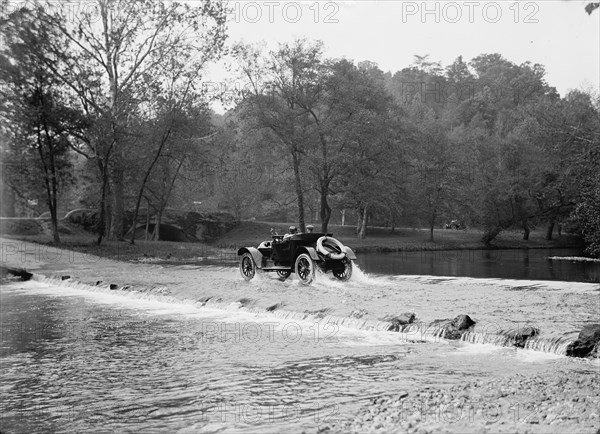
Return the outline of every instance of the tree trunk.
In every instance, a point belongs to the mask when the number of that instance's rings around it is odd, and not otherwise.
[[[160,224],[161,226],[163,208],[161,207],[158,211],[156,218],[154,230],[152,239],[156,241],[160,241]]]
[[[483,236],[481,240],[486,246],[490,245],[492,240],[494,240],[499,233],[500,233],[502,229],[498,226],[495,227],[486,229]]]
[[[133,231],[130,243],[134,245],[135,239],[135,228],[137,224],[137,220],[142,197],[145,190],[146,185],[150,175],[158,160],[162,153],[163,148],[169,137],[171,133],[171,129],[168,129],[166,133],[164,133],[162,137],[161,142],[151,164],[149,166],[142,181],[138,195],[134,212],[133,221],[132,225]]]
[[[361,224],[359,235],[359,239],[363,239],[366,237],[367,231],[368,210],[369,209],[366,205],[363,210],[363,214]]]
[[[121,242],[124,238],[124,221],[125,217],[124,198],[124,175],[122,167],[118,167],[114,167],[111,174],[112,191],[113,193],[112,208],[111,237]],[[115,161],[116,166],[120,166],[121,165],[119,161]]]
[[[148,198],[147,201],[147,213],[146,218],[145,231],[144,238],[147,242],[148,238],[148,234],[150,218],[150,202]],[[135,227],[133,228],[134,232],[135,232]]]
[[[55,243],[60,244],[61,242],[59,235],[58,228],[58,177],[54,155],[54,149],[52,148],[49,155],[50,159],[51,185],[51,204],[50,211],[51,215],[52,229],[53,239]]]
[[[292,152],[292,157],[294,174],[295,188],[297,197],[298,207],[298,214],[299,232],[306,232],[304,202],[304,198],[301,180],[300,173],[300,163],[298,153],[295,149]]]
[[[51,216],[51,226],[54,243],[60,244],[60,239],[58,229],[57,206],[57,197],[56,177],[55,179],[56,173],[50,175],[46,173],[45,179],[47,195],[47,200],[48,208],[50,212]],[[54,168],[50,167],[50,172],[55,172]]]
[[[555,222],[553,219],[549,224],[547,230],[545,238],[547,240],[552,240],[552,238]]]
[[[51,216],[51,223],[54,243],[60,244],[60,239],[58,230],[57,213],[57,208],[58,180],[54,155],[55,149],[53,145],[53,139],[50,134],[46,119],[39,115],[43,125],[45,140],[45,146],[39,126],[37,137],[38,151],[44,171],[47,197],[47,202]],[[44,150],[47,149],[48,163],[46,160]]]
[[[431,215],[430,224],[430,235],[429,240],[430,242],[434,242],[434,229],[436,217],[436,213],[435,212]]]
[[[328,186],[322,186],[320,194],[320,209],[321,227],[321,231],[326,234],[328,230],[328,224],[330,220],[331,214],[331,209],[329,205],[327,200],[328,192]]]
[[[96,229],[98,234],[97,244],[100,245],[104,236],[108,236],[108,229],[110,226],[110,222],[106,220],[110,218],[110,207],[107,200],[110,190],[108,162],[112,151],[116,142],[113,139],[107,150],[105,155],[102,155],[101,151],[96,151],[96,157],[98,162],[98,166],[102,177],[102,183],[101,198],[99,206],[99,218]]]
[[[98,235],[97,244],[100,245],[104,236],[106,228],[106,199],[107,183],[107,178],[103,172],[102,174],[102,182],[101,197],[99,205],[99,217],[97,222],[96,231]]]
[[[522,226],[524,231],[523,236],[523,240],[529,240],[530,230],[528,223],[528,222],[525,218],[522,222]]]

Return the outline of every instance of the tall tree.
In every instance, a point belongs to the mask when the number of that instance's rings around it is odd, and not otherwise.
[[[242,103],[247,119],[253,119],[258,126],[268,130],[277,138],[281,148],[287,156],[294,175],[295,193],[298,210],[298,223],[301,231],[305,231],[305,184],[301,171],[302,163],[307,151],[315,142],[315,116],[311,112],[314,100],[320,92],[322,73],[322,46],[320,42],[310,43],[305,40],[297,40],[290,44],[281,44],[277,50],[271,52],[266,56],[255,47],[238,45],[236,51],[242,73],[251,85],[244,89]]]
[[[0,21],[3,30],[4,42],[0,55],[0,92],[2,99],[0,106],[1,127],[11,140],[13,149],[9,157],[20,159],[20,168],[25,169],[9,174],[20,178],[13,185],[19,184],[15,191],[21,190],[24,186],[34,191],[40,187],[37,182],[41,171],[48,209],[50,213],[53,238],[56,243],[60,243],[58,224],[59,191],[68,177],[71,164],[69,157],[69,150],[85,128],[86,122],[79,112],[68,107],[63,96],[64,89],[52,74],[48,73],[45,62],[49,46],[58,38],[53,29],[47,27],[34,25],[38,17],[35,10],[21,9]]]
[[[152,109],[152,101],[147,100],[148,95],[156,95],[159,88],[168,93],[175,83],[189,92],[194,92],[199,88],[201,73],[206,63],[221,54],[225,37],[225,6],[222,2],[207,0],[197,7],[185,4],[146,1],[96,0],[73,15],[69,4],[50,2],[43,10],[40,23],[59,30],[63,37],[61,43],[52,45],[52,61],[48,60],[45,64],[50,71],[72,90],[83,110],[95,120],[96,133],[88,135],[87,140],[100,169],[102,182],[102,197],[100,201],[101,231],[105,225],[105,213],[110,210],[111,217],[110,234],[118,240],[124,236],[125,178],[128,135],[134,115]],[[110,204],[106,200],[109,194],[113,197]],[[100,232],[98,242],[103,238]]]

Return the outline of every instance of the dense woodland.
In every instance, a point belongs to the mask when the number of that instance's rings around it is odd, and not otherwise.
[[[59,243],[58,220],[69,210],[80,208],[97,209],[96,240],[127,238],[143,210],[159,223],[166,208],[230,212],[240,219],[296,220],[301,228],[315,221],[326,232],[329,224],[356,224],[358,237],[367,237],[369,225],[427,227],[431,232],[453,218],[482,231],[482,241],[488,244],[503,230],[519,228],[526,239],[531,229],[543,227],[550,239],[559,228],[583,235],[591,255],[600,255],[600,97],[596,90],[573,90],[561,97],[546,79],[542,64],[515,64],[498,53],[482,54],[468,61],[458,54],[452,65],[442,65],[426,55],[414,55],[414,63],[397,72],[383,72],[374,62],[326,58],[320,41],[300,40],[271,49],[240,44],[226,49],[226,10],[221,2],[204,1],[201,6],[106,0],[65,20],[61,8],[25,7],[3,18],[0,60],[0,142],[3,166],[3,216],[27,215],[30,209],[49,212]],[[226,53],[233,59],[237,80],[216,87],[203,79],[204,67]],[[209,110],[212,99],[219,98],[231,109],[222,116]]]

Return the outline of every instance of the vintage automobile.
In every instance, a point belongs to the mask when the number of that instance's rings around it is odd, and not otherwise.
[[[269,272],[276,272],[281,279],[286,279],[294,272],[302,284],[309,284],[314,280],[316,268],[324,272],[331,271],[336,278],[343,281],[350,279],[352,272],[352,260],[356,259],[354,252],[348,247],[344,245],[330,234],[310,232],[306,233],[295,233],[283,235],[272,235],[272,240],[262,242],[257,248],[251,247],[243,247],[238,250],[238,256],[240,256],[240,270],[242,277],[246,280],[251,280],[258,270]]]
[[[453,220],[449,223],[447,223],[444,225],[444,229],[449,229],[462,230],[466,229],[466,226],[462,221],[458,220]]]

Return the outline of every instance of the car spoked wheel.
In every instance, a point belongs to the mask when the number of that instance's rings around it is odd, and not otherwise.
[[[256,265],[252,256],[250,253],[244,253],[240,260],[240,272],[243,278],[248,281],[254,277],[256,273]]]
[[[291,271],[277,271],[277,274],[280,278],[285,280],[286,279],[291,275]]]
[[[344,268],[342,269],[337,269],[333,271],[333,275],[338,279],[344,281],[346,281],[350,279],[352,275],[353,265],[352,266],[352,261],[346,258],[342,261]]]
[[[297,258],[295,264],[295,272],[297,276],[301,283],[306,285],[310,284],[313,280],[315,275],[315,266],[313,261],[311,257],[305,253],[301,253]]]

